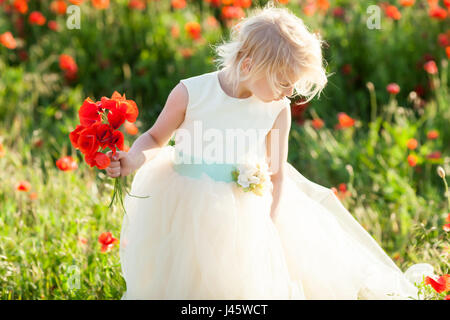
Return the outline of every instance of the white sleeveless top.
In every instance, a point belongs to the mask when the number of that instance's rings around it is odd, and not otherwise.
[[[220,84],[218,76],[219,70],[180,80],[187,87],[189,99],[185,115],[185,120],[175,132],[175,150],[198,161],[205,161],[209,163],[241,163],[247,156],[265,157],[265,139],[282,109],[290,106],[290,100],[286,97],[278,101],[273,101],[266,103],[260,100],[254,95],[244,99],[232,97],[225,93]]]

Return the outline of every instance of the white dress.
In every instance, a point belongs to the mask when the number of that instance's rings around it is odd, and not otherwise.
[[[245,192],[233,181],[229,181],[231,164],[207,165],[175,165],[179,154],[187,154],[194,159],[207,159],[207,142],[216,139],[215,143],[223,147],[224,154],[232,153],[229,144],[218,141],[233,129],[256,129],[260,133],[251,145],[235,152],[238,160],[251,156],[261,157],[265,144],[265,138],[282,108],[289,108],[289,99],[264,103],[254,96],[242,99],[229,96],[223,91],[217,76],[217,71],[181,80],[188,90],[189,100],[184,121],[176,133],[176,145],[163,147],[156,157],[142,166],[135,174],[130,193],[148,198],[125,197],[126,214],[123,219],[120,248],[122,272],[127,288],[121,299],[418,299],[418,291],[409,278],[396,265],[370,235],[343,206],[332,190],[310,181],[303,176],[289,163],[284,163],[286,175],[284,190],[281,198],[279,215],[274,223],[270,217],[272,193],[267,191],[261,196],[251,192]]]

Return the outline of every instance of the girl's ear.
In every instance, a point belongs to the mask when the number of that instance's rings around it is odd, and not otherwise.
[[[242,64],[243,70],[246,74],[247,73],[251,70],[251,58],[247,57],[248,58],[245,58]]]

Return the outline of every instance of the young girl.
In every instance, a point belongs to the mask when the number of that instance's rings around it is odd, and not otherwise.
[[[221,68],[216,71],[184,79],[172,90],[162,111],[154,125],[136,140],[128,152],[119,152],[107,170],[110,177],[126,176],[137,170],[130,193],[142,198],[125,196],[125,214],[121,235],[120,256],[127,289],[122,299],[418,299],[418,291],[407,275],[403,273],[376,242],[342,205],[332,190],[308,180],[287,162],[289,132],[291,121],[289,96],[294,95],[294,89],[308,101],[321,92],[327,82],[322,58],[320,37],[309,31],[300,19],[286,9],[276,8],[270,4],[264,8],[259,8],[232,29],[232,40],[217,48]],[[233,142],[236,137],[242,143],[236,152]],[[175,132],[175,146],[167,144]],[[263,188],[248,190],[252,183]],[[231,173],[239,169],[239,178]]]

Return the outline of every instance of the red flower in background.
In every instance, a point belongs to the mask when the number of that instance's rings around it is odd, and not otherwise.
[[[400,0],[400,5],[404,7],[409,7],[414,5],[415,1],[416,0]]]
[[[190,38],[195,39],[199,39],[201,36],[201,27],[199,23],[194,21],[190,21],[185,24],[185,29],[187,32]]]
[[[245,13],[243,9],[241,7],[235,6],[224,6],[223,8],[222,6],[221,14],[223,19],[239,19],[245,17]]]
[[[385,13],[388,17],[393,19],[394,20],[398,20],[401,18],[401,14],[397,7],[393,5],[387,5],[385,8]]]
[[[1,44],[7,48],[10,49],[15,49],[17,45],[15,40],[11,32],[8,31],[0,35],[0,44]]]
[[[141,0],[130,0],[128,6],[130,9],[141,10],[145,10],[146,6],[146,5],[145,1]]]
[[[34,11],[31,13],[30,14],[28,19],[30,24],[34,25],[38,25],[41,26],[45,24],[46,20],[46,19],[42,14],[42,13],[38,11]]]
[[[429,12],[429,16],[433,18],[435,18],[441,20],[445,19],[447,16],[447,12],[445,9],[438,6],[433,6],[435,7],[430,8]]]
[[[24,180],[22,181],[20,181],[16,184],[15,189],[18,191],[23,191],[27,192],[31,189],[31,185],[28,181]]]
[[[338,113],[338,119],[339,123],[335,126],[335,129],[339,129],[348,128],[353,126],[355,122],[355,119],[351,118],[350,116],[343,112],[339,112],[341,113]]]
[[[66,13],[67,5],[64,0],[54,0],[56,1],[52,1],[50,5],[50,10],[56,14],[61,15],[65,15]]]
[[[56,161],[56,166],[62,171],[72,171],[78,168],[78,166],[74,159],[70,156],[64,156]]]
[[[427,73],[432,74],[436,74],[438,71],[438,69],[435,62],[432,59],[424,64],[424,68]]]
[[[2,142],[0,142],[0,158],[4,157],[6,153],[6,152],[5,150]]]
[[[171,4],[174,9],[182,9],[186,7],[186,1],[184,0],[171,0]]]
[[[400,88],[398,84],[394,83],[389,83],[391,84],[388,84],[386,88],[389,93],[395,95],[399,93],[400,92]]]
[[[441,152],[439,151],[434,151],[430,153],[427,156],[428,159],[440,159],[441,157]]]
[[[433,140],[438,138],[439,136],[439,132],[436,130],[430,130],[429,132],[428,130],[427,137],[428,139]]]
[[[112,248],[114,245],[114,244],[118,242],[118,239],[114,238],[111,233],[112,232],[105,232],[101,234],[100,235],[98,239],[99,243],[102,245],[101,250],[101,252],[105,252]]]
[[[14,0],[13,7],[14,5],[15,10],[22,14],[24,14],[28,11],[28,7],[27,2],[26,0]]]
[[[252,2],[252,0],[234,0],[233,4],[236,6],[243,8],[249,8],[251,6]]]
[[[434,279],[428,276],[426,276],[425,281],[425,285],[431,285],[436,292],[441,293],[450,290],[450,275],[446,274],[436,279]]]
[[[74,58],[69,55],[65,54],[61,54],[59,60],[59,65],[61,69],[65,72],[65,77],[68,81],[73,80],[77,77],[78,67],[74,59]]]
[[[110,4],[110,1],[108,0],[92,0],[92,4],[96,9],[103,10],[108,8]]]
[[[58,29],[58,25],[56,21],[52,20],[50,21],[49,21],[47,25],[49,28],[50,29],[54,31],[58,31],[59,27]]]
[[[131,123],[127,121],[124,125],[126,133],[130,135],[136,135],[139,131],[137,127],[134,123]]]
[[[408,155],[407,160],[410,166],[413,167],[417,165],[418,158],[417,157],[417,156],[410,154],[412,155]]]
[[[409,140],[408,138],[407,144],[407,148],[411,150],[412,150],[416,149],[418,145],[418,141],[414,138],[410,138]]]

